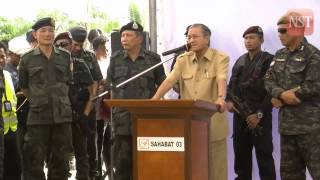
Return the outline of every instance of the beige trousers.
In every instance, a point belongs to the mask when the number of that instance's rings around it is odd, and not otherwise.
[[[209,142],[209,180],[228,180],[228,176],[227,150],[227,145],[226,138],[224,138],[224,139],[216,141]]]

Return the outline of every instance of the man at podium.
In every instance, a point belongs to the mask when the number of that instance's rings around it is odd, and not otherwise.
[[[190,51],[179,56],[175,65],[172,71],[158,89],[158,90],[152,99],[159,99],[179,81],[179,84],[181,99],[196,99],[203,100],[215,103],[220,106],[220,113],[215,113],[210,122],[209,153],[209,180],[227,180],[227,146],[226,137],[228,133],[228,124],[225,112],[225,105],[226,83],[229,61],[229,57],[225,54],[215,49],[210,48],[210,40],[211,32],[209,28],[203,24],[194,24],[189,27],[187,37],[187,42],[190,46]]]
[[[124,50],[117,51],[111,56],[110,63],[107,74],[107,83],[111,83],[117,85],[131,77],[152,66],[161,62],[160,56],[154,52],[148,51],[142,48],[143,36],[143,27],[136,22],[131,22],[124,26],[120,29],[121,39],[121,43]],[[112,112],[112,124],[115,136],[113,147],[113,164],[115,168],[114,180],[128,180],[132,179],[132,132],[131,117],[129,112],[121,108],[115,107]],[[112,94],[112,99],[149,99],[155,93],[156,89],[162,82],[165,78],[164,67],[160,66],[153,71],[149,72],[119,88],[115,89]]]

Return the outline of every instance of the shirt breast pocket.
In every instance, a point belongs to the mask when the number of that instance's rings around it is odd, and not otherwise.
[[[44,70],[44,68],[42,67],[34,67],[29,70],[29,75],[30,83],[35,84],[43,83],[45,79]]]
[[[64,82],[68,81],[68,76],[67,69],[68,67],[66,65],[62,64],[57,64],[56,62],[55,66],[56,76],[56,81],[59,82]]]

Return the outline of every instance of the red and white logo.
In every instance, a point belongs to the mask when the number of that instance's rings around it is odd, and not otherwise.
[[[314,28],[314,14],[312,10],[310,9],[292,9],[288,11],[289,17],[288,34],[293,35],[309,35],[313,34]]]

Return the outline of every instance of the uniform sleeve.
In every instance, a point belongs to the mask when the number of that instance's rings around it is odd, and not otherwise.
[[[277,80],[277,78],[274,71],[274,66],[276,66],[275,64],[275,60],[273,60],[264,78],[265,79],[264,84],[265,88],[270,95],[275,98],[279,98],[280,94],[284,91],[285,91],[282,87],[278,85]]]
[[[23,58],[22,58],[19,65],[19,87],[22,89],[28,89],[28,73],[27,68],[25,62],[26,60]]]
[[[99,81],[103,79],[103,78],[98,62],[95,55],[93,53],[93,58],[91,59],[93,59],[92,63],[93,67],[93,73],[92,71],[93,80],[95,81]]]
[[[164,81],[166,77],[163,65],[158,66],[154,71],[155,79],[157,85],[160,86],[163,81]],[[160,63],[161,61],[160,55],[156,60],[156,63]]]
[[[107,87],[114,83],[113,78],[113,74],[114,62],[111,58],[110,61],[110,63],[107,70],[107,74],[106,81],[107,85],[106,85]]]
[[[228,75],[229,58],[228,56],[227,56],[226,56],[222,58],[219,58],[217,70],[217,75],[216,73],[217,80],[226,80]]]
[[[300,84],[300,88],[297,92],[296,90],[296,95],[299,99],[303,101],[305,100],[309,100],[315,96],[319,96],[320,94],[320,53],[315,53],[310,57],[309,61],[310,60],[306,67],[305,72],[305,79],[301,85]]]
[[[184,56],[179,56],[177,59],[177,60],[172,70],[168,76],[167,75],[166,81],[167,79],[170,83],[175,84],[177,83],[181,76],[182,71],[181,70],[181,61],[185,60],[184,59]]]
[[[229,95],[230,93],[234,93],[234,89],[238,86],[238,81],[240,77],[242,69],[239,64],[239,58],[234,65],[232,69],[232,73],[230,78],[229,83],[227,87],[227,92],[226,99],[227,101],[231,101],[231,99]]]

